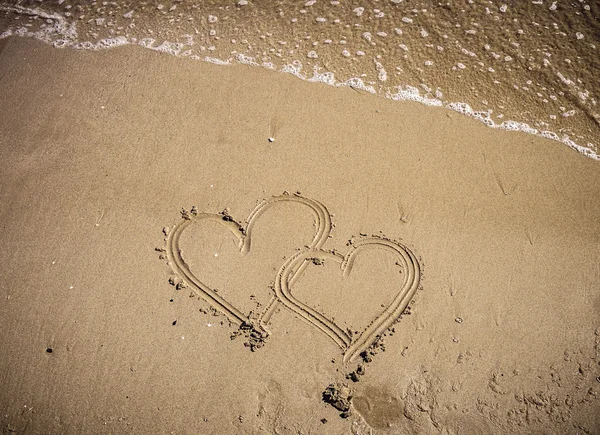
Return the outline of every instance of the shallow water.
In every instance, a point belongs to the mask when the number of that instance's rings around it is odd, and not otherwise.
[[[126,44],[136,44],[179,56],[222,63],[249,63],[291,73],[306,79],[337,85],[349,85],[361,92],[367,92],[398,100],[415,100],[427,104],[447,107],[477,118],[491,127],[525,131],[560,141],[586,155],[598,160],[600,138],[599,81],[594,72],[600,70],[598,47],[600,40],[600,4],[596,2],[538,0],[523,2],[474,0],[438,2],[399,0],[346,1],[342,0],[276,1],[121,1],[90,2],[65,0],[51,1],[14,1],[0,2],[0,36],[18,35],[35,37],[59,47],[97,49]]]

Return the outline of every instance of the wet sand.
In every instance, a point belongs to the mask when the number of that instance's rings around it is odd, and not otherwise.
[[[0,40],[0,92],[5,108],[0,114],[2,206],[0,338],[1,427],[4,433],[450,433],[598,433],[600,426],[600,294],[598,290],[600,245],[600,177],[596,162],[558,143],[523,133],[498,131],[446,109],[376,98],[353,90],[303,82],[292,76],[240,65],[226,67],[175,58],[130,46],[101,52],[59,50],[27,38]],[[396,321],[365,354],[345,363],[344,355],[376,317],[390,307],[417,269],[419,285]],[[345,418],[321,396],[330,383],[350,388],[350,415]],[[339,344],[312,318],[293,308],[303,304],[339,328],[351,342]],[[237,326],[208,295],[209,289],[247,317],[255,330]],[[393,244],[359,253],[346,277],[340,259],[368,240]],[[274,296],[287,287],[294,299],[291,307],[280,300],[263,331],[259,318]],[[170,250],[173,229],[188,217],[205,214],[218,218],[188,226]],[[280,196],[303,199],[278,202],[254,220],[252,210]],[[252,243],[246,253],[238,244],[253,221]],[[307,252],[305,268],[299,273],[294,258]],[[316,201],[328,211],[321,215],[304,202]],[[181,256],[186,266],[176,269],[172,255]],[[318,247],[316,233],[328,236]]]
[[[201,2],[132,2],[125,0],[102,2],[67,0],[44,2],[33,0],[5,0],[0,3],[0,38],[10,35],[31,36],[58,47],[96,50],[127,44],[132,44],[178,56],[219,63],[240,63],[287,71],[308,80],[348,86],[391,99],[419,101],[426,104],[443,106],[477,119],[494,128],[522,131],[555,140],[598,160],[598,143],[600,120],[597,78],[599,3],[586,0],[574,2],[540,0],[520,3],[474,0],[433,4],[429,1],[379,0],[360,2],[314,0],[302,1],[280,0],[271,5],[245,0],[234,1],[208,0]]]

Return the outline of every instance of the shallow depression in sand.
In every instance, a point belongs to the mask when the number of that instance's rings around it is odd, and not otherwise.
[[[357,334],[366,328],[382,310],[392,302],[403,280],[402,270],[396,263],[396,258],[384,251],[373,250],[358,256],[350,274],[346,276],[341,273],[339,263],[327,259],[311,266],[294,286],[293,291],[297,298],[322,311],[332,318],[344,329],[352,331],[352,334]]]

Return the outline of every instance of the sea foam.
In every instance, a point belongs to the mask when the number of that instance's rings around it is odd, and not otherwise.
[[[600,160],[600,156],[595,151],[596,145],[592,143],[581,144],[572,139],[568,134],[558,133],[547,129],[532,127],[529,123],[521,121],[493,119],[495,102],[487,102],[489,107],[482,110],[474,109],[469,103],[444,99],[442,91],[438,88],[434,91],[428,86],[422,83],[418,87],[407,83],[396,85],[388,84],[390,74],[385,68],[379,55],[371,59],[376,71],[376,80],[367,81],[362,77],[352,77],[341,80],[336,79],[336,72],[329,69],[326,64],[318,65],[318,56],[307,56],[312,63],[308,69],[298,58],[278,66],[270,60],[260,60],[246,53],[234,53],[228,57],[199,55],[206,48],[196,42],[197,36],[190,33],[184,34],[175,42],[160,39],[156,37],[136,37],[120,35],[89,41],[82,41],[79,35],[78,22],[55,11],[44,10],[39,7],[29,8],[18,5],[0,5],[0,11],[8,15],[13,14],[17,17],[25,17],[43,22],[37,26],[24,25],[15,18],[0,34],[0,39],[11,36],[32,37],[58,48],[70,47],[81,50],[101,50],[126,45],[137,45],[144,48],[178,57],[204,61],[219,65],[230,65],[234,63],[262,67],[293,75],[303,80],[325,84],[336,87],[348,87],[397,101],[413,101],[429,106],[444,107],[477,120],[491,128],[521,132],[545,138],[562,143],[584,155],[595,160]],[[587,103],[589,99],[595,104],[588,91],[582,89],[581,83],[577,83],[561,72],[556,73],[561,83],[573,90],[580,100]],[[388,33],[380,31],[373,34],[364,31],[359,38],[368,44],[377,45],[376,38],[386,38]],[[426,39],[430,37],[430,32],[420,27],[419,32],[421,38]],[[219,18],[211,15],[207,25],[213,26],[219,23]],[[573,115],[577,111],[564,109],[563,118]],[[406,25],[411,24],[413,19],[407,17],[401,21]],[[398,36],[405,34],[401,29],[396,28],[393,32]],[[477,54],[464,48],[470,57],[477,58]],[[342,55],[347,57],[352,56],[349,50],[344,49]],[[358,17],[367,12],[363,8],[359,15],[358,8],[354,10]],[[363,58],[366,53],[362,50],[358,50],[356,54]],[[135,14],[130,12],[122,15],[131,19]],[[530,79],[527,84],[516,88],[528,89]],[[536,122],[537,125],[544,126],[547,122]],[[343,39],[342,47],[347,46],[347,40]],[[425,65],[433,65],[433,61],[426,61]],[[557,96],[551,95],[549,99],[556,100]],[[331,45],[331,39],[326,39],[327,45]],[[202,34],[199,30],[195,28],[195,34]],[[459,62],[461,69],[468,68]],[[211,29],[212,34],[216,34],[216,29]],[[437,46],[438,52],[444,48]]]

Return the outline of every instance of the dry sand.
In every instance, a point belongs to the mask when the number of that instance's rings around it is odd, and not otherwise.
[[[185,61],[129,46],[99,53],[54,49],[29,39],[0,40],[0,120],[1,240],[0,251],[0,420],[3,433],[157,433],[254,434],[421,433],[425,434],[600,433],[600,174],[597,163],[560,144],[520,133],[494,131],[448,110],[376,98],[355,91],[302,82],[294,77],[245,66],[228,67]],[[359,357],[345,364],[342,347],[313,320],[292,309],[302,304],[336,325],[352,341],[404,291],[412,270],[420,284],[404,314],[375,346],[367,364]],[[321,398],[330,383],[347,384],[351,412],[347,419]],[[361,243],[388,240],[394,248],[361,251],[347,277],[340,270],[341,258]],[[208,299],[216,295],[254,323],[256,331],[240,330]],[[293,295],[293,307],[278,304],[264,332],[258,318],[281,285]],[[307,245],[315,249],[291,275],[283,274]],[[286,192],[292,200],[276,202],[255,219],[252,211]],[[252,245],[242,254],[237,243],[248,235],[247,221],[252,221]],[[173,230],[184,221],[180,210],[194,221],[173,241]],[[360,366],[357,383],[345,378]]]

